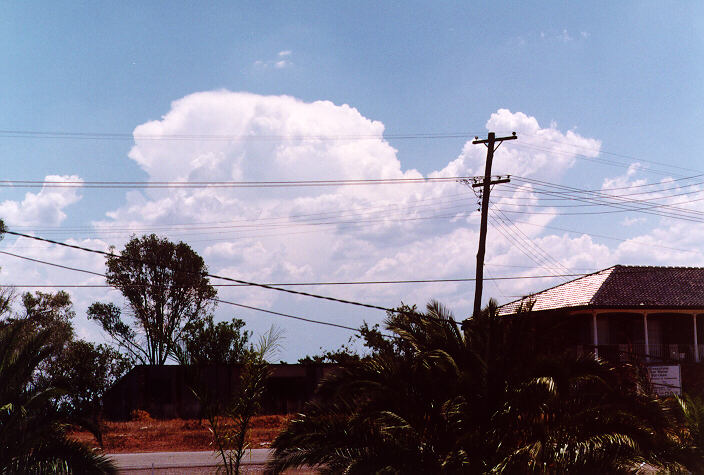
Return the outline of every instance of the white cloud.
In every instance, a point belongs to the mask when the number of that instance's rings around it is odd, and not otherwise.
[[[109,220],[95,225],[116,224],[133,229],[172,223],[202,223],[203,235],[172,233],[174,239],[184,238],[203,254],[214,272],[258,282],[386,280],[465,277],[473,275],[478,219],[474,195],[465,187],[453,182],[445,184],[353,187],[349,186],[263,189],[213,188],[194,190],[153,190],[129,193],[126,204],[108,213]],[[395,150],[383,139],[384,124],[364,117],[353,107],[322,101],[307,103],[288,96],[263,96],[225,91],[196,93],[175,101],[163,119],[142,124],[134,130],[135,144],[128,155],[155,181],[231,181],[417,178],[422,176],[417,170],[404,170]],[[576,153],[597,156],[601,142],[557,129],[556,123],[542,128],[536,119],[523,113],[500,109],[487,120],[487,129],[501,133],[518,132],[519,141],[504,144],[495,154],[495,173],[509,172],[527,176],[558,177],[574,164]],[[423,304],[430,296],[443,299],[462,313],[471,305],[471,286],[428,283],[423,285],[326,287],[317,291],[342,297],[391,305],[403,302]],[[428,174],[434,178],[482,174],[486,148],[467,143],[459,157],[441,170]],[[582,254],[574,250],[585,241],[564,236],[546,244],[558,255],[564,247],[564,262],[586,265],[601,261],[602,247],[590,244]],[[488,252],[493,261],[532,264],[506,237],[493,232]],[[256,306],[274,308],[281,304],[278,293],[234,289],[220,291]],[[496,203],[509,209],[518,200],[531,207],[538,203],[530,185],[524,185]],[[229,136],[233,140],[154,141],[139,137],[159,135]],[[552,216],[536,215],[526,218],[528,225],[521,227],[528,237],[537,238]],[[523,284],[507,283],[501,286],[517,293]]]
[[[568,30],[563,28],[560,32],[551,32],[547,33],[542,30],[539,34],[540,39],[543,40],[553,42],[569,43],[573,42],[575,38]],[[577,37],[578,40],[587,40],[592,35],[586,31],[580,31]]]
[[[622,194],[624,189],[634,187],[642,187],[647,184],[647,179],[643,178],[635,179],[634,178],[642,169],[642,165],[636,162],[629,165],[625,174],[618,176],[605,178],[602,185],[602,191],[611,193],[612,194],[619,194],[619,190]],[[632,192],[632,190],[626,190],[625,193]]]
[[[267,68],[282,69],[287,68],[293,66],[293,62],[289,59],[292,54],[292,50],[283,50],[278,52],[275,59],[263,60],[256,60],[254,63],[254,67],[258,69],[269,69]]]
[[[492,170],[493,174],[510,174],[528,177],[539,176],[548,180],[560,178],[566,170],[573,166],[578,154],[589,157],[597,157],[601,146],[601,141],[583,137],[571,130],[564,133],[558,130],[555,123],[546,128],[542,128],[536,119],[521,112],[514,113],[507,109],[499,109],[496,113],[492,114],[486,125],[488,130],[497,132],[497,136],[508,135],[515,131],[519,137],[517,141],[504,143],[495,153]],[[464,176],[483,175],[486,152],[485,148],[467,142],[459,158],[452,162],[444,169],[439,172],[439,176]]]
[[[154,189],[128,192],[124,203],[106,213],[106,218],[94,224],[101,237],[88,247],[121,246],[131,233],[152,229],[173,239],[186,241],[205,257],[211,272],[248,281],[271,282],[445,279],[473,276],[478,224],[475,196],[465,186],[452,182],[385,186],[329,186],[325,187]],[[356,108],[325,101],[307,103],[289,96],[267,96],[222,90],[191,94],[174,102],[163,118],[136,126],[129,157],[145,171],[150,181],[244,181],[421,178],[419,171],[404,168],[394,148],[384,138],[384,124],[363,116]],[[571,131],[561,132],[554,123],[544,128],[528,114],[500,109],[487,120],[486,128],[500,135],[516,131],[520,139],[503,144],[495,153],[494,172],[558,180],[575,162],[576,153],[597,157],[601,143]],[[439,298],[463,317],[472,307],[473,282],[363,286],[339,286],[304,288],[313,292],[388,306],[404,303],[423,305],[429,298]],[[337,305],[245,287],[220,288],[220,296],[240,303],[357,326],[363,317],[374,322],[384,318],[383,312],[364,312]],[[549,214],[522,216],[521,231],[565,266],[594,267],[611,264],[615,253],[587,236],[544,235],[545,226],[554,218]],[[485,148],[467,143],[457,158],[428,176],[449,177],[483,174]],[[536,266],[507,236],[491,228],[486,253],[492,264]],[[320,329],[279,321],[290,336],[286,359],[292,359],[321,345],[314,336]],[[510,211],[519,202],[525,210],[537,210],[538,198],[531,184],[496,193],[496,206]],[[510,295],[537,289],[551,280],[501,281],[501,290]],[[83,309],[91,300],[108,298],[121,302],[119,295],[89,291],[75,294]],[[47,270],[30,278],[36,282],[65,282],[73,279]],[[248,326],[258,332],[271,323],[272,319],[249,317]],[[72,261],[51,246],[40,254],[63,263]],[[146,139],[159,135],[199,136],[203,138],[179,141]],[[76,264],[103,272],[102,258]],[[2,274],[6,282],[17,267],[3,263]],[[516,274],[515,268],[496,268],[491,275]],[[108,230],[110,226],[127,229],[119,240]],[[231,318],[233,309],[221,305],[220,317]],[[531,275],[543,275],[550,271],[535,267]]]
[[[70,269],[81,269],[100,274],[105,271],[104,258],[98,254],[81,252],[77,250],[21,237],[13,241],[7,237],[2,243],[2,251],[36,260],[30,261],[7,254],[0,254],[0,281],[4,285],[28,285],[40,287],[21,287],[15,289],[18,296],[25,292],[56,292],[61,288],[45,287],[41,285],[64,285],[66,291],[70,294],[76,313],[76,317],[73,322],[79,337],[102,341],[104,337],[96,324],[86,319],[86,310],[91,303],[97,300],[110,300],[121,304],[122,300],[118,292],[112,289],[99,287],[93,288],[69,288],[71,284],[100,286],[106,284],[102,276],[75,271]],[[106,242],[96,239],[67,239],[65,243],[100,250],[107,250],[108,246]],[[45,261],[65,267],[50,266],[37,261]]]
[[[646,219],[643,217],[627,217],[622,220],[621,224],[624,226],[632,226],[638,224],[640,224],[646,222]]]
[[[0,217],[8,226],[27,226],[38,225],[57,226],[67,217],[63,209],[81,200],[78,187],[53,187],[45,184],[38,193],[27,192],[22,201],[7,200],[0,203]],[[49,175],[45,177],[45,182],[83,182],[78,176],[67,176]]]

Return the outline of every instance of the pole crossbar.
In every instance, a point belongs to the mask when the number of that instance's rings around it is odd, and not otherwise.
[[[489,132],[487,139],[480,139],[476,137],[472,144],[484,144],[487,148],[487,153],[484,178],[481,183],[473,183],[470,187],[482,187],[481,219],[479,241],[476,265],[474,306],[473,311],[473,316],[479,315],[481,308],[483,285],[483,272],[486,242],[489,200],[492,185],[502,183],[510,182],[510,177],[502,178],[500,175],[496,180],[492,180],[491,171],[494,152],[504,141],[517,139],[517,135],[514,131],[511,136],[501,137],[497,138],[494,132]]]

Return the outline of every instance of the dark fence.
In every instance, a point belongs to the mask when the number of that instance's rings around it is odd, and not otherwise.
[[[199,367],[196,372],[191,368],[176,365],[154,366],[139,365],[134,368],[114,385],[103,397],[104,417],[109,420],[128,420],[133,411],[140,410],[146,411],[154,418],[178,418],[189,419],[201,417],[201,405],[191,389],[196,378],[200,385],[206,385],[210,394],[215,394],[219,403],[226,403],[236,391],[239,383],[241,367],[237,365]],[[335,366],[327,364],[272,364],[263,403],[263,414],[283,414],[300,411],[304,404],[311,399],[317,386],[322,378],[334,371]]]

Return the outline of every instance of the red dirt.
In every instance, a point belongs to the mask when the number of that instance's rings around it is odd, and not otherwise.
[[[141,414],[141,419],[127,422],[103,422],[103,451],[112,453],[213,450],[212,437],[207,421],[174,419],[170,420],[155,420]],[[251,448],[261,448],[268,447],[283,427],[290,416],[276,415],[266,415],[254,417],[249,437],[249,444]],[[89,432],[81,431],[74,431],[69,433],[69,437],[94,447],[98,446],[96,439]]]

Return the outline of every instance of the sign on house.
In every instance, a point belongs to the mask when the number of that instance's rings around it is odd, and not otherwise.
[[[680,365],[653,365],[647,367],[651,384],[656,395],[660,396],[681,395],[681,376]]]

